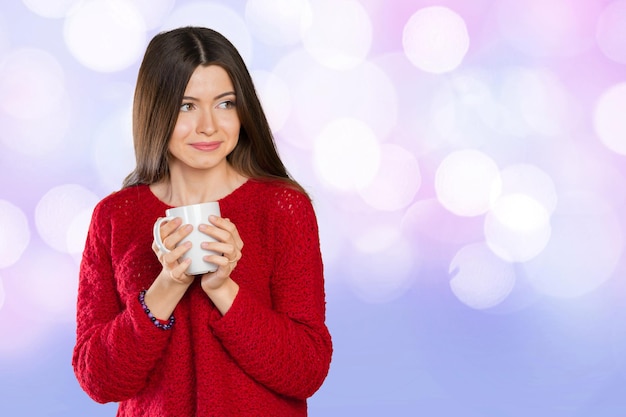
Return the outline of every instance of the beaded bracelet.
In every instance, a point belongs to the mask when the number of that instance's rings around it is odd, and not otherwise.
[[[173,325],[175,320],[173,315],[171,315],[167,323],[163,323],[156,318],[150,311],[148,307],[145,303],[145,296],[146,290],[142,290],[139,295],[139,301],[143,309],[155,326],[163,330],[167,330],[171,329]]]

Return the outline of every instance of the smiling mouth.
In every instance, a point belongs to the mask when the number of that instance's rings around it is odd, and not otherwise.
[[[196,150],[208,152],[206,151],[212,151],[218,148],[221,144],[221,142],[197,142],[199,143],[194,143],[190,145]]]

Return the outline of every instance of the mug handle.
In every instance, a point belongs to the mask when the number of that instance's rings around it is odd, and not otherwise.
[[[154,242],[162,253],[168,253],[171,251],[165,247],[161,238],[160,233],[160,228],[163,222],[170,221],[174,219],[174,217],[169,216],[167,217],[159,218],[155,223],[153,229]]]

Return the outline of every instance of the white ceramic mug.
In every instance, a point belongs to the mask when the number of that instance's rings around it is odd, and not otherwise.
[[[192,243],[191,247],[182,257],[182,259],[191,259],[191,263],[186,271],[187,274],[192,275],[202,274],[215,271],[218,265],[204,261],[203,257],[215,253],[201,248],[201,242],[216,241],[213,238],[199,231],[198,226],[203,223],[209,224],[209,215],[221,216],[218,202],[210,202],[192,205],[177,207],[166,210],[166,217],[161,218],[154,224],[153,233],[155,242],[157,246],[162,252],[167,253],[171,251],[164,246],[160,233],[160,228],[163,222],[170,221],[177,217],[182,218],[182,225],[189,224],[193,226],[193,231],[176,246],[188,241]]]

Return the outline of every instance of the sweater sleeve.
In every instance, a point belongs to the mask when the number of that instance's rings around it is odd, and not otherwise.
[[[155,327],[143,310],[138,299],[138,293],[126,300],[121,297],[117,289],[111,255],[111,225],[110,214],[100,203],[94,211],[81,263],[77,304],[77,340],[74,349],[72,364],[80,385],[91,398],[98,402],[117,402],[133,397],[146,385],[150,373],[166,348],[170,332]]]
[[[276,250],[274,270],[271,280],[272,307],[262,304],[251,290],[242,286],[230,310],[222,317],[216,317],[212,324],[214,333],[243,370],[258,382],[279,394],[299,399],[305,399],[313,395],[322,384],[329,370],[332,352],[331,338],[325,323],[325,300],[323,274],[317,223],[312,205],[306,196],[293,190],[284,190],[279,197],[279,209],[274,220]]]

